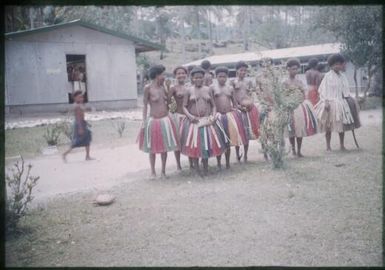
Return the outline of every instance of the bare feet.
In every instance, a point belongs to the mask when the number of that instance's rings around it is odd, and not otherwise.
[[[297,156],[300,158],[305,157],[299,152],[298,151]]]
[[[343,146],[341,146],[340,149],[342,151],[347,151],[347,149]]]
[[[178,166],[177,167],[178,172],[179,171],[183,170],[182,169],[180,165]]]
[[[297,155],[296,151],[294,150],[296,149],[292,149],[292,155],[295,156]]]
[[[95,160],[95,158],[90,157],[86,157],[86,159],[84,160],[88,161]]]
[[[327,147],[326,151],[331,151],[331,147],[329,147],[331,146]]]
[[[230,164],[226,164],[226,169],[230,169]]]
[[[168,176],[164,173],[161,174],[161,179],[164,180],[168,179]]]
[[[238,162],[240,162],[243,155],[244,154],[241,154],[238,156],[237,157]]]
[[[149,176],[149,180],[155,180],[156,178],[156,174],[152,173],[150,177]]]

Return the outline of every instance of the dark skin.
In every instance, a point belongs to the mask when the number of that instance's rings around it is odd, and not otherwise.
[[[154,78],[151,84],[145,86],[144,90],[143,105],[144,103],[143,112],[143,117],[144,121],[147,120],[147,110],[148,104],[150,107],[150,116],[157,119],[162,118],[168,115],[168,105],[167,101],[168,101],[167,95],[165,89],[163,85],[165,79],[163,73],[158,75]],[[151,170],[151,179],[156,177],[155,167],[156,155],[151,153],[149,155]],[[165,170],[167,158],[167,152],[161,153],[162,167],[162,178],[166,178]]]
[[[75,118],[77,123],[84,121],[84,109],[80,106],[76,106],[75,109],[74,114],[75,112]],[[74,98],[74,102],[79,105],[83,104],[84,102],[84,96],[82,95],[78,95]],[[88,161],[90,160],[94,160],[94,159],[90,157],[90,146],[88,145],[89,146],[85,146],[86,152],[86,158],[84,158]],[[66,157],[68,154],[68,153],[72,151],[73,147],[71,146],[67,151],[63,153],[62,157],[64,162],[67,162]],[[84,128],[82,125],[78,125],[78,133],[81,137],[85,132]]]
[[[299,66],[294,65],[294,66],[289,67],[287,68],[289,75],[289,79],[284,82],[285,85],[299,87],[302,91],[304,100],[305,98],[305,91],[302,82],[299,80],[295,78],[298,73]],[[301,152],[302,141],[303,137],[290,137],[289,140],[292,147],[292,154],[299,157],[303,157],[302,153]],[[296,152],[295,145],[295,139],[297,142],[297,150]]]
[[[214,117],[216,113],[216,109],[215,104],[210,91],[209,87],[203,85],[203,80],[204,74],[200,73],[194,73],[192,77],[192,82],[193,86],[189,89],[187,93],[184,97],[183,107],[185,115],[189,118],[192,123],[198,123],[199,118],[211,116]],[[208,159],[202,158],[203,168],[203,174],[206,175],[208,174]],[[193,166],[196,170],[201,175],[199,167],[199,158],[192,158]]]
[[[171,101],[171,97],[174,97],[177,106],[176,111],[177,113],[184,114],[183,107],[183,103],[184,95],[186,94],[187,90],[186,86],[185,85],[185,81],[187,77],[187,72],[186,74],[185,70],[180,68],[176,70],[175,75],[175,76],[177,80],[177,84],[172,86],[169,88],[168,93],[168,100],[169,104]],[[180,151],[174,151],[174,154],[176,159],[177,165],[177,169],[181,171],[180,155]],[[190,162],[190,169],[192,165],[192,162]]]
[[[345,69],[346,63],[336,63],[330,68],[338,74],[341,72],[345,71]],[[326,131],[325,135],[327,151],[331,151],[331,131]],[[340,148],[341,151],[346,151],[346,149],[344,145],[344,132],[340,132],[339,134]],[[325,101],[325,110],[329,111],[330,109],[330,105],[328,101]]]
[[[246,67],[242,67],[237,70],[237,80],[232,82],[231,84],[234,89],[234,100],[237,108],[242,111],[250,111],[253,105],[253,99],[250,94],[248,90],[252,87],[251,82],[247,82],[245,79],[247,73],[247,69]],[[248,162],[247,161],[248,156],[247,156],[249,144],[245,144],[244,147],[244,162]],[[239,162],[241,158],[239,154],[239,146],[235,146],[236,151],[236,155]]]
[[[212,96],[214,97],[214,101],[216,108],[219,113],[224,114],[229,112],[235,109],[235,103],[234,92],[232,88],[226,85],[227,78],[227,74],[224,72],[219,72],[216,77],[217,77],[218,85],[211,87]],[[229,169],[230,167],[230,147],[228,147],[225,153],[226,164],[226,168]],[[217,164],[219,169],[221,169],[221,155],[217,157]]]

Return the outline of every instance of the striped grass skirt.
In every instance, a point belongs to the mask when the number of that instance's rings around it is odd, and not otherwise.
[[[304,100],[293,112],[290,118],[290,121],[288,125],[288,137],[305,137],[314,135],[318,132],[318,127],[317,118],[312,105],[309,100]]]
[[[171,116],[175,124],[178,134],[179,138],[180,136],[180,130],[181,124],[184,118],[185,118],[187,117],[183,114],[178,113],[174,112],[176,113],[172,113]]]
[[[189,157],[194,158],[207,158],[221,155],[228,147],[228,143],[226,143],[226,136],[223,128],[219,120],[215,121],[213,124],[199,127],[197,123],[193,123],[186,117],[181,124],[181,153]]]
[[[238,146],[248,144],[248,140],[242,119],[242,115],[240,111],[230,111],[230,112],[222,114],[221,113],[217,113],[217,117],[219,121],[220,121],[222,125],[226,135],[226,139],[230,145],[231,146]]]
[[[260,126],[260,119],[259,112],[256,106],[252,104],[252,107],[250,111],[239,111],[241,114],[242,120],[246,133],[247,139],[249,140],[253,140],[258,139],[260,134],[259,130]]]
[[[147,153],[153,153],[151,154],[161,153],[179,150],[180,148],[179,142],[179,138],[175,124],[172,119],[169,115],[162,118],[155,118],[151,117],[145,122],[143,126],[140,130],[137,140],[139,144],[139,149]]]

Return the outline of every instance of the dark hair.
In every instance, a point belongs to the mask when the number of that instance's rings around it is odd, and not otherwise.
[[[186,74],[188,74],[188,70],[183,66],[178,66],[174,69],[173,74],[176,75],[177,71],[180,69],[184,70]]]
[[[149,70],[149,75],[150,79],[155,79],[157,75],[158,75],[162,74],[165,70],[165,67],[162,65],[156,65],[152,66]]]
[[[211,66],[211,65],[210,61],[206,60],[204,60],[203,62],[202,60],[201,67],[206,70],[210,68]]]
[[[83,95],[82,91],[78,90],[72,93],[72,97],[75,98],[80,95]]]
[[[328,57],[327,61],[329,66],[332,67],[334,64],[339,63],[341,64],[346,62],[345,58],[340,54],[339,53],[337,54],[333,54]]]
[[[308,67],[309,69],[314,68],[316,67],[318,63],[318,59],[316,58],[311,58],[308,63]]]
[[[316,71],[317,70],[321,72],[324,70],[325,66],[325,64],[319,63],[318,63],[316,67]]]
[[[239,68],[244,67],[248,68],[248,66],[245,62],[241,61],[239,61],[235,66],[236,70],[241,69]]]
[[[189,65],[187,68],[188,72],[192,72],[190,71],[196,66],[194,65]]]
[[[191,78],[195,73],[201,73],[203,76],[205,73],[205,72],[201,67],[197,66],[195,67],[191,70],[190,74]]]
[[[300,61],[296,58],[291,58],[287,61],[286,65],[288,68],[293,66],[297,66],[300,67]]]
[[[215,75],[217,75],[222,72],[226,74],[227,75],[228,75],[228,71],[229,72],[227,67],[223,66],[220,66],[216,68],[215,71]]]

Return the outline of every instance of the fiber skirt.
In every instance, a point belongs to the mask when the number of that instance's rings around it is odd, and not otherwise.
[[[230,111],[230,112],[222,114],[221,113],[217,113],[218,120],[220,121],[222,125],[226,135],[226,140],[228,140],[229,145],[232,146],[238,146],[246,144],[248,144],[248,140],[242,119],[242,115],[240,111]]]
[[[171,116],[175,124],[178,134],[179,137],[180,135],[180,129],[181,123],[186,116],[184,114],[178,113],[174,112],[176,113],[172,113]]]
[[[346,99],[329,100],[330,107],[329,111],[325,109],[325,101],[321,100],[318,102],[314,108],[317,116],[319,127],[320,132],[336,132],[340,133],[349,130],[360,127],[359,112],[359,106],[356,100],[350,97]]]
[[[305,100],[294,110],[290,118],[290,121],[288,127],[288,137],[302,137],[311,136],[316,134],[318,129],[317,118],[312,106],[311,101]]]
[[[85,121],[84,121],[77,123],[76,121],[74,124],[72,140],[71,144],[72,148],[80,147],[89,146],[92,139],[92,134],[89,128],[88,127],[88,123]],[[84,132],[83,134],[79,134],[79,131],[80,125]]]
[[[175,124],[169,115],[162,118],[155,118],[151,117],[146,121],[144,122],[143,126],[140,130],[137,140],[139,144],[139,149],[143,151],[143,152],[155,154],[158,153],[162,153],[179,150],[180,148],[179,142],[179,138]]]
[[[260,119],[259,112],[256,106],[252,104],[252,107],[250,111],[240,111],[242,117],[242,121],[246,132],[247,139],[250,140],[254,140],[259,138],[260,132],[259,134]]]
[[[314,107],[316,105],[319,100],[319,95],[318,91],[317,86],[313,85],[310,85],[309,88],[309,90],[307,94],[307,98],[311,103]]]
[[[204,126],[200,126],[196,123],[192,123],[187,117],[181,122],[181,153],[189,157],[194,158],[207,158],[221,155],[228,147],[228,143],[226,143],[226,137],[224,129],[218,119],[213,124]]]

